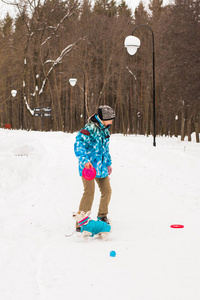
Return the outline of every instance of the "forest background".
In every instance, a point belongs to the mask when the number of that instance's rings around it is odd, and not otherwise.
[[[10,124],[12,129],[41,130],[47,130],[73,132],[84,126],[84,120],[96,112],[99,105],[107,104],[113,107],[117,116],[112,129],[113,133],[150,135],[153,131],[152,70],[152,36],[150,31],[145,27],[138,28],[135,34],[141,41],[141,46],[134,56],[129,55],[124,46],[124,41],[137,25],[146,24],[153,30],[155,42],[156,122],[156,134],[181,136],[182,141],[186,135],[190,141],[192,132],[196,132],[196,141],[199,142],[200,120],[200,15],[199,0],[178,0],[163,7],[162,0],[151,0],[147,11],[141,1],[133,13],[123,0],[118,4],[113,0],[95,0],[92,6],[90,0],[69,0],[65,1],[55,0],[34,1],[24,0],[14,4],[18,12],[14,19],[8,14],[0,22],[0,127]],[[51,108],[51,116],[42,118],[34,116],[36,108]],[[77,78],[77,84],[73,87],[68,83],[71,77]],[[11,91],[18,91],[15,96]]]

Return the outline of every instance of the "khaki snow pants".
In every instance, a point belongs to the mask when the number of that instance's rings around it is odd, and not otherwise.
[[[110,201],[111,195],[112,190],[111,189],[109,177],[108,176],[104,178],[96,178],[93,180],[87,180],[82,177],[81,176],[83,183],[84,188],[84,192],[80,203],[79,210],[82,211],[86,212],[91,210],[94,198],[95,188],[95,181],[96,181],[99,187],[101,194],[100,204],[99,206],[98,217],[102,217],[107,216],[108,212],[108,206]]]

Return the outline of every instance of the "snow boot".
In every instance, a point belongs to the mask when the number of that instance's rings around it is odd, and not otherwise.
[[[105,217],[98,217],[98,221],[102,221],[108,224],[110,224],[108,219],[107,216],[103,216]]]

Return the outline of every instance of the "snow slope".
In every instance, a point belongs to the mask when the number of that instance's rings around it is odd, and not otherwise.
[[[90,238],[86,241],[74,234],[68,238],[64,236],[73,232],[75,228],[72,212],[77,210],[82,193],[82,183],[78,173],[77,160],[73,152],[73,145],[76,134],[69,134],[58,132],[39,132],[13,131],[0,129],[0,264],[0,300],[38,300],[89,299],[164,300],[200,300],[200,279],[200,240],[199,236],[200,228],[200,145],[194,142],[181,142],[179,138],[157,137],[157,147],[152,146],[152,137],[112,135],[110,149],[113,160],[113,173],[110,177],[113,190],[109,216],[113,224],[113,232],[108,241],[105,242],[96,238]],[[97,188],[91,218],[96,218],[100,193]],[[184,229],[171,229],[170,224],[184,224]],[[116,250],[116,257],[110,257],[110,250]]]

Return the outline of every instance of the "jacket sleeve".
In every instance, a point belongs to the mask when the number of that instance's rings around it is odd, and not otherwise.
[[[86,145],[88,141],[89,138],[90,137],[84,134],[80,131],[77,135],[76,140],[74,146],[74,150],[75,154],[77,157],[79,161],[79,165],[83,168],[84,168],[85,164],[90,161],[87,155],[86,150]]]
[[[107,161],[106,165],[107,167],[112,165],[112,161],[111,156],[109,152],[107,152]],[[108,149],[108,151],[109,151],[109,150]]]
[[[112,165],[112,161],[111,156],[109,150],[109,141],[110,135],[106,144],[106,162],[107,160],[106,165],[107,167]]]

